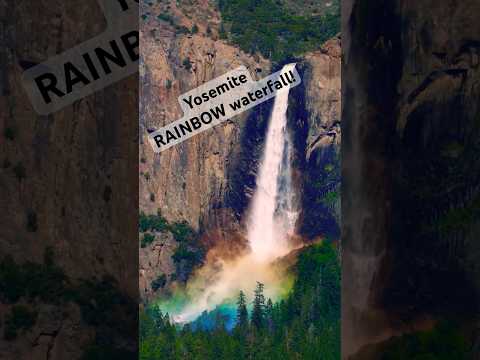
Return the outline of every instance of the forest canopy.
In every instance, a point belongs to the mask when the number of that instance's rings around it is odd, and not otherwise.
[[[236,307],[235,324],[233,329],[227,329],[224,317],[218,316],[214,325],[210,329],[194,328],[189,323],[181,327],[172,324],[168,315],[163,313],[157,306],[150,306],[140,312],[140,360],[176,359],[266,359],[316,359],[335,360],[340,358],[340,270],[337,250],[334,244],[326,242],[308,247],[300,254],[294,270],[296,277],[292,290],[286,298],[278,302],[274,303],[264,295],[264,284],[258,283],[252,301],[248,302],[244,292],[239,292]]]
[[[326,11],[322,14],[308,15],[297,15],[279,1],[269,0],[219,0],[219,7],[223,20],[220,30],[220,35],[226,37],[228,32],[230,40],[239,45],[242,50],[250,53],[259,52],[266,57],[276,61],[281,61],[308,51],[318,48],[327,40],[340,33],[340,14],[339,7],[335,6],[331,11]]]

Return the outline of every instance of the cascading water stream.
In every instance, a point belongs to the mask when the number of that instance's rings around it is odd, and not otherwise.
[[[222,270],[218,272],[214,278],[204,279],[200,276],[193,280],[190,287],[191,303],[184,308],[180,313],[173,316],[176,322],[183,323],[195,320],[204,311],[209,311],[228,300],[236,297],[240,289],[248,292],[254,289],[257,280],[265,283],[266,287],[271,292],[266,294],[274,299],[280,290],[282,280],[276,272],[271,270],[271,263],[279,257],[286,254],[291,248],[288,243],[288,237],[294,233],[297,214],[295,207],[295,193],[292,183],[291,161],[292,153],[292,144],[286,126],[289,89],[285,89],[276,95],[266,137],[265,146],[258,173],[255,191],[249,211],[247,226],[248,239],[251,250],[249,254],[232,263],[223,263]],[[284,71],[292,70],[295,64],[289,64],[284,67]]]
[[[248,225],[248,237],[252,253],[259,261],[269,261],[289,251],[288,236],[293,234],[297,215],[293,205],[294,194],[291,176],[291,142],[286,127],[287,123],[288,89],[276,95],[267,133],[265,148],[256,183],[257,187],[253,198]],[[283,70],[287,71],[294,67],[294,64],[287,64]]]

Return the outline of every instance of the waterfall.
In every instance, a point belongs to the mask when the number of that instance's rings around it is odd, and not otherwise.
[[[291,163],[292,149],[291,141],[286,127],[287,123],[287,113],[289,92],[287,88],[276,95],[273,108],[268,127],[264,151],[258,173],[255,192],[253,197],[248,224],[248,238],[252,253],[258,260],[263,261],[271,260],[289,251],[288,236],[293,235],[297,214],[294,207],[294,193],[292,183]],[[288,63],[283,70],[287,71],[296,65]]]
[[[241,289],[248,293],[253,291],[258,280],[266,285],[265,296],[274,299],[281,294],[283,277],[272,266],[272,262],[289,251],[288,237],[294,234],[297,213],[295,205],[295,192],[293,188],[291,163],[293,146],[287,130],[288,89],[284,89],[276,95],[267,131],[264,152],[261,159],[256,182],[256,189],[251,202],[247,222],[247,230],[251,253],[230,262],[220,261],[220,263],[206,264],[189,283],[188,293],[191,301],[179,311],[171,312],[176,323],[184,323],[193,321],[204,311],[209,311],[226,301],[235,304],[235,299]],[[283,69],[287,71],[296,65],[289,64]],[[213,270],[214,276],[204,276]]]

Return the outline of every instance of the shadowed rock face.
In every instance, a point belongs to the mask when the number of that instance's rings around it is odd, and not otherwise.
[[[342,243],[343,247],[342,324],[343,355],[346,359],[365,344],[381,342],[393,335],[422,328],[425,324],[453,314],[460,320],[465,315],[471,322],[475,322],[480,287],[478,268],[479,244],[475,235],[478,228],[479,202],[478,176],[480,167],[478,159],[479,136],[478,87],[480,76],[478,64],[480,25],[473,14],[478,13],[480,5],[473,1],[416,2],[380,1],[371,6],[361,1],[346,1],[343,7],[344,64],[343,69],[343,215]],[[380,352],[374,352],[359,358],[377,358]],[[429,322],[420,319],[434,319]]]
[[[135,218],[128,224],[120,216],[131,209],[135,200],[131,195],[137,184],[128,176],[133,165],[131,161],[134,127],[131,122],[136,113],[135,76],[49,116],[40,116],[34,112],[23,88],[20,77],[23,71],[21,64],[24,59],[38,63],[102,32],[105,25],[99,9],[96,1],[92,0],[81,5],[59,2],[57,7],[40,3],[19,5],[9,1],[2,11],[2,44],[6,44],[1,57],[0,97],[1,155],[0,182],[2,186],[0,203],[2,235],[0,239],[0,252],[12,254],[18,260],[41,261],[46,246],[54,247],[58,263],[73,277],[86,277],[106,273],[117,274],[119,280],[128,283],[126,270],[118,267],[120,262],[110,254],[120,248],[118,256],[128,256],[128,234],[135,234]],[[27,17],[36,17],[38,21],[27,21]],[[125,260],[122,266],[132,263]],[[5,136],[10,131],[13,136]]]
[[[60,267],[71,283],[78,283],[80,279],[101,278],[107,274],[116,279],[118,287],[132,298],[137,298],[137,258],[131,256],[137,252],[137,243],[133,241],[137,236],[137,178],[130,175],[137,167],[137,77],[133,76],[81,100],[70,106],[49,116],[40,116],[35,113],[21,83],[21,73],[27,68],[93,37],[104,31],[106,25],[96,0],[80,2],[69,1],[3,2],[0,8],[0,143],[0,262],[9,254],[19,265],[29,261],[41,264],[46,247],[53,249],[55,264]],[[34,325],[30,330],[20,333],[15,340],[4,341],[5,321],[11,312],[13,305],[2,296],[0,310],[0,359],[78,359],[102,331],[86,322],[76,301],[61,305],[22,298],[18,302],[38,314]],[[133,302],[124,307],[118,316],[124,320],[122,336],[103,323],[103,334],[110,332],[112,337],[105,342],[135,350],[136,306]],[[29,271],[29,284],[41,287],[45,285]]]
[[[302,220],[300,226],[301,233],[310,239],[320,236],[335,240],[339,239],[340,213],[340,155],[341,133],[340,125],[341,109],[341,91],[340,87],[341,77],[341,45],[340,38],[333,38],[325,43],[320,50],[306,55],[305,60],[301,62],[305,69],[303,74],[304,88],[304,93],[299,96],[300,103],[304,103],[303,111],[306,119],[306,136],[303,140],[304,148],[297,144],[297,149],[301,149],[299,157],[304,162],[304,168],[301,174],[303,185]]]

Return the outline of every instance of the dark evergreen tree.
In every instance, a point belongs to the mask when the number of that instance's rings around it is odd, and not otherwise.
[[[236,324],[236,328],[243,330],[246,330],[248,327],[248,313],[246,303],[246,297],[243,291],[240,291],[237,302],[237,309]]]
[[[225,29],[223,23],[220,24],[219,35],[220,39],[225,39],[227,38],[227,34]]]
[[[227,320],[225,316],[220,313],[222,312],[216,312],[215,317],[214,325],[214,329],[218,331],[221,331],[225,330]]]
[[[314,359],[322,359],[335,360],[340,359],[340,268],[338,260],[338,253],[334,244],[326,243],[312,245],[300,253],[295,268],[295,281],[292,289],[285,299],[275,303],[264,297],[264,284],[257,283],[250,325],[248,319],[246,295],[242,291],[237,298],[237,324],[232,333],[225,328],[225,319],[216,312],[205,317],[216,315],[214,321],[216,326],[208,328],[184,326],[182,330],[154,305],[149,306],[140,310],[140,360],[153,360],[168,359],[174,360],[193,359],[204,360],[211,359],[226,360],[249,359],[264,360],[277,359],[281,360]],[[452,341],[461,343],[462,337],[452,337]],[[395,352],[389,359],[408,358],[398,356]],[[245,330],[240,330],[239,324],[243,324]],[[0,279],[3,271],[0,263]],[[449,358],[464,359],[458,356]],[[438,340],[447,342],[444,338]],[[438,342],[432,342],[433,347]]]
[[[274,312],[273,303],[271,299],[269,298],[266,305],[266,312],[265,310],[266,316],[266,326],[270,333],[272,333],[274,329]]]
[[[257,329],[262,329],[265,324],[265,305],[264,288],[264,284],[257,282],[257,285],[254,294],[253,306],[251,324]]]

